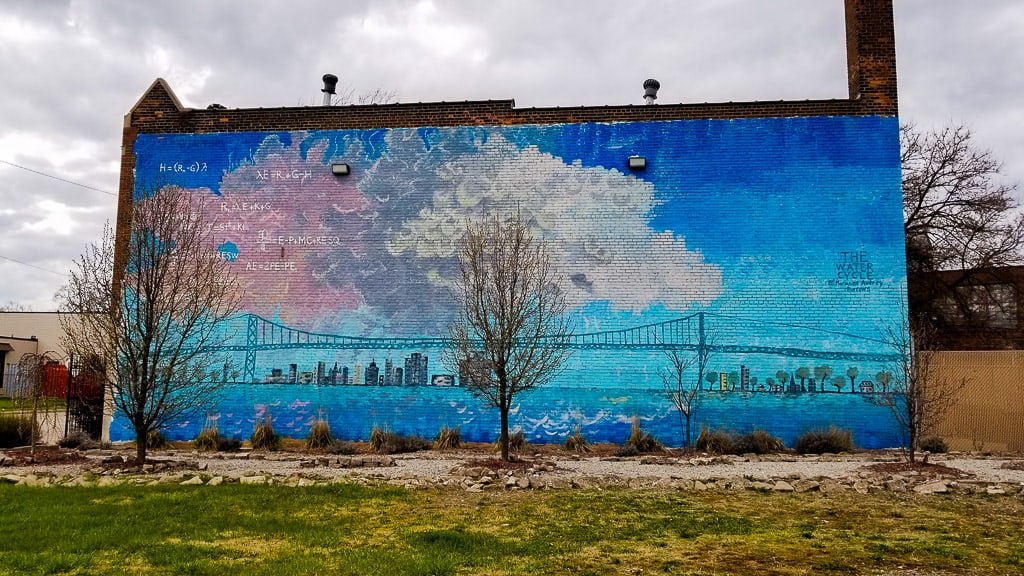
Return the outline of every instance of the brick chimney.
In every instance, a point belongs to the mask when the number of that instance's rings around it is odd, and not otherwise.
[[[885,116],[898,115],[898,105],[893,0],[845,0],[849,94],[850,100],[860,100],[863,106],[874,113]]]

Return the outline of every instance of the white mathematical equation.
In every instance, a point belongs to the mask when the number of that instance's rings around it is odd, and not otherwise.
[[[208,171],[208,167],[207,162],[193,161],[191,162],[171,162],[165,163],[161,162],[159,165],[159,172],[185,173],[200,173]]]

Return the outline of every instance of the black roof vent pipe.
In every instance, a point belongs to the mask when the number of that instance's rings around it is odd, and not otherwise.
[[[323,102],[323,106],[330,106],[331,104],[332,96],[336,94],[336,88],[338,81],[338,76],[329,73],[322,76],[322,80],[325,86],[320,90],[324,93]]]
[[[643,83],[644,93],[644,100],[647,105],[653,105],[657,97],[657,93],[660,88],[660,83],[655,79],[648,79]]]

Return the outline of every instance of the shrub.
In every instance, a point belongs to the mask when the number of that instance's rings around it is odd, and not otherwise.
[[[639,452],[635,446],[628,444],[623,444],[617,448],[614,454],[618,457],[630,457],[634,456],[639,455]]]
[[[812,430],[804,433],[797,440],[794,447],[799,454],[813,454],[849,452],[853,450],[852,434],[850,430],[840,429],[833,426],[825,430]]]
[[[357,448],[355,444],[335,439],[332,442],[330,446],[324,450],[331,454],[344,455],[352,455],[357,453]]]
[[[253,449],[258,450],[275,451],[280,449],[282,443],[282,439],[273,429],[271,417],[268,414],[263,423],[257,424],[250,439]]]
[[[412,435],[408,436],[403,436],[389,430],[383,430],[375,425],[371,431],[370,440],[371,447],[375,452],[385,454],[393,454],[413,452],[430,449],[431,445],[430,442],[420,437]]]
[[[31,441],[31,432],[34,426],[36,432],[37,439],[39,428],[29,415],[11,414],[0,414],[0,448],[10,448],[28,445]]]
[[[306,442],[307,449],[312,450],[327,450],[333,443],[333,439],[329,425],[325,420],[318,419],[312,427]]]
[[[640,422],[638,417],[633,417],[631,433],[623,445],[633,448],[638,454],[649,453],[659,453],[664,451],[664,446],[655,438],[648,433],[643,431],[640,426]]]
[[[748,434],[737,436],[732,439],[732,453],[737,454],[745,454],[749,453],[758,454],[767,454],[779,452],[784,450],[785,446],[781,439],[777,438],[762,430],[755,430]]]
[[[58,442],[58,446],[62,448],[87,450],[98,447],[99,443],[94,440],[86,433],[82,431],[75,431],[67,435]]]
[[[211,426],[204,426],[203,430],[196,436],[192,443],[194,448],[198,450],[205,451],[217,450],[220,438],[219,431],[216,425]]]
[[[729,434],[719,430],[712,430],[706,427],[702,426],[699,434],[694,446],[697,451],[715,454],[730,454],[734,452],[733,437]]]
[[[162,431],[158,430],[151,430],[147,435],[147,444],[150,449],[159,450],[170,448],[170,444]]]
[[[565,449],[579,453],[584,453],[592,451],[591,443],[582,435],[580,424],[576,426],[574,433],[567,436],[565,443]]]
[[[942,438],[937,436],[930,436],[919,441],[919,449],[926,452],[935,453],[939,454],[948,452],[948,446]]]
[[[234,438],[218,437],[216,444],[216,449],[221,452],[231,452],[240,450],[242,445],[241,440]]]
[[[460,427],[449,428],[447,425],[443,425],[434,443],[434,448],[438,450],[452,450],[460,448],[462,443],[461,438]]]

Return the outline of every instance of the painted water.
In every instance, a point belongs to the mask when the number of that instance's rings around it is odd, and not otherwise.
[[[247,439],[255,426],[269,416],[277,432],[291,438],[305,438],[317,417],[327,420],[336,438],[352,441],[367,440],[374,425],[399,433],[434,438],[442,425],[459,426],[464,441],[494,442],[498,434],[498,412],[461,387],[405,386],[381,387],[266,384],[262,385],[228,385],[219,407],[178,421],[164,433],[172,440],[193,440],[208,420],[216,423],[222,436]],[[900,442],[892,414],[885,408],[871,404],[869,395],[829,392],[783,394],[739,391],[715,392],[705,390],[693,420],[694,432],[701,426],[742,433],[759,428],[781,438],[789,447],[804,431],[836,425],[854,430],[854,442],[858,447],[871,449],[898,446]],[[620,388],[547,386],[530,392],[514,405],[510,418],[511,427],[521,429],[530,443],[560,443],[579,426],[589,441],[620,443],[628,437],[633,417],[639,418],[643,428],[669,446],[683,445],[679,415],[664,390],[655,387],[624,391]],[[123,416],[115,418],[110,428],[112,441],[128,441],[135,437]]]

